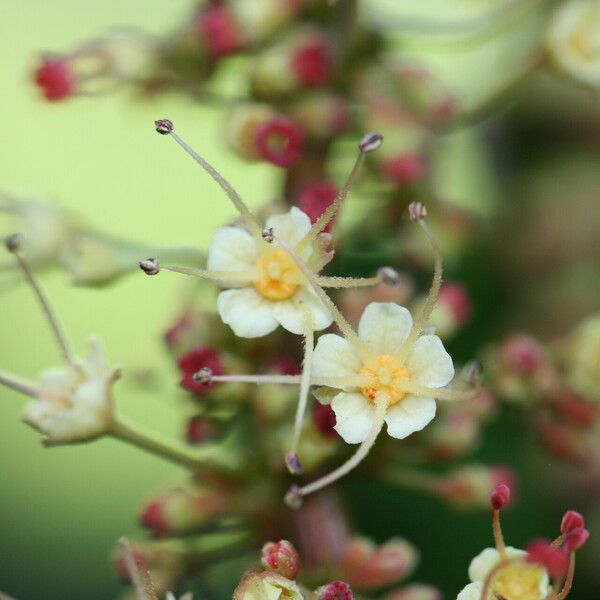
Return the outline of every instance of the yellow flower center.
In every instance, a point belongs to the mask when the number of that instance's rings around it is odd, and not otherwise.
[[[386,393],[389,399],[388,405],[394,405],[403,399],[408,394],[401,387],[401,383],[407,380],[409,376],[408,369],[391,355],[381,355],[369,359],[365,362],[359,373],[369,376],[370,380],[369,384],[361,388],[362,393],[369,401],[374,402],[378,393]]]
[[[544,576],[544,571],[542,568],[518,563],[510,565],[501,570],[494,580],[492,588],[494,593],[499,597],[508,600],[542,600],[546,594],[541,590],[541,586]]]
[[[271,300],[283,300],[291,297],[296,291],[298,287],[298,274],[300,271],[294,261],[285,250],[278,248],[266,254],[256,262],[258,273],[258,278],[254,283],[255,289],[263,296]]]

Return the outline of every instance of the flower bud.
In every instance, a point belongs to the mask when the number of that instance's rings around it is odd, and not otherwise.
[[[590,428],[594,425],[598,412],[598,406],[569,390],[564,390],[554,401],[559,415],[568,423],[577,426],[585,428]]]
[[[191,444],[201,444],[214,438],[215,432],[215,428],[211,420],[203,415],[195,415],[188,420],[187,422],[185,434],[186,440]]]
[[[154,533],[158,537],[181,535],[198,531],[222,514],[229,508],[230,504],[226,494],[218,490],[202,489],[191,492],[180,488],[176,488],[158,496],[144,507],[140,515],[140,524]]]
[[[292,580],[296,579],[300,565],[300,558],[294,546],[288,540],[282,540],[276,543],[270,542],[263,546],[261,554],[261,565],[267,570],[281,575]]]
[[[353,600],[353,594],[349,585],[342,581],[335,581],[318,588],[313,595],[313,600]]]
[[[456,334],[457,330],[467,323],[471,316],[471,303],[470,298],[465,287],[459,283],[455,282],[444,282],[441,287],[439,295],[438,301],[431,315],[429,322],[435,329],[437,335],[444,339]],[[417,305],[422,305],[424,299],[422,298],[417,301]]]
[[[385,598],[385,600],[443,600],[443,596],[440,590],[432,586],[424,584],[415,583],[389,593]]]
[[[573,389],[581,395],[594,401],[600,401],[600,370],[598,366],[600,362],[600,315],[595,315],[579,324],[572,335],[566,350],[567,374],[568,380]]]
[[[480,424],[478,419],[475,415],[467,406],[463,407],[458,405],[449,407],[440,412],[439,418],[428,429],[424,435],[427,442],[426,450],[429,456],[437,460],[451,460],[463,455],[474,448],[480,439]]]
[[[414,569],[418,560],[418,555],[414,546],[405,540],[399,539],[393,539],[378,548],[369,540],[365,538],[353,538],[346,547],[342,556],[341,565],[344,580],[354,587],[361,589],[372,590],[392,584],[408,576]]]
[[[230,8],[225,5],[210,5],[202,10],[198,16],[197,21],[197,29],[201,44],[203,45],[208,55],[214,58],[220,58],[234,53],[242,49],[245,43],[243,30]]]
[[[220,375],[224,373],[224,366],[219,352],[214,347],[196,347],[180,357],[177,362],[182,376],[180,383],[181,387],[197,395],[203,395],[209,392],[216,384],[208,382],[206,383],[199,381],[194,377],[201,369],[206,368],[211,369],[213,374]]]
[[[293,121],[285,117],[275,117],[267,120],[258,126],[254,134],[254,147],[257,154],[262,159],[282,168],[287,168],[296,163],[300,156],[303,144],[304,134],[301,128]]]
[[[505,484],[500,484],[493,490],[490,496],[490,501],[492,506],[494,510],[499,510],[503,509],[510,499],[511,495],[511,491],[509,487]]]
[[[398,185],[408,185],[423,179],[426,169],[424,158],[418,154],[412,154],[407,153],[392,156],[384,159],[381,164],[381,171],[383,176]]]
[[[570,510],[565,513],[562,519],[561,523],[560,530],[562,534],[567,534],[573,530],[582,528],[585,526],[585,522],[584,518],[581,514],[576,511]]]
[[[343,97],[328,92],[320,91],[302,95],[288,106],[287,112],[304,130],[308,138],[318,141],[327,141],[347,131],[351,123],[351,110]]]
[[[530,542],[526,549],[527,553],[527,562],[540,565],[546,569],[553,579],[557,579],[561,577],[565,574],[568,567],[569,560],[567,555],[563,551],[556,547],[546,540],[541,539]]]
[[[504,360],[507,366],[522,375],[530,376],[543,364],[543,351],[541,345],[532,337],[522,334],[514,334],[504,341],[501,351]]]
[[[250,571],[245,574],[233,593],[233,600],[305,600],[298,586],[295,582],[284,577],[277,573],[267,572],[260,572]]]
[[[67,57],[55,56],[50,56],[42,59],[40,66],[38,66],[35,72],[35,81],[38,86],[47,100],[52,102],[62,100],[71,96],[75,92],[76,86],[76,78],[70,65]]]
[[[303,189],[298,200],[298,206],[304,213],[308,215],[313,225],[319,218],[329,207],[334,201],[338,192],[337,187],[332,183],[328,181],[310,183]],[[324,227],[323,232],[330,233],[333,224],[333,219]]]
[[[591,533],[586,529],[582,527],[583,528],[574,529],[568,532],[566,536],[565,542],[563,546],[564,550],[568,553],[575,552],[581,548],[587,541]]]

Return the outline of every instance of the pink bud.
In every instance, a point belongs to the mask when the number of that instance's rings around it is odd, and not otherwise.
[[[564,575],[568,567],[569,560],[567,555],[560,549],[551,545],[551,543],[546,540],[541,539],[532,541],[527,547],[527,562],[543,566],[554,579],[558,579]]]
[[[139,521],[141,526],[152,531],[156,536],[164,536],[169,530],[163,504],[159,501],[154,501],[145,506],[140,516]]]
[[[563,546],[564,551],[568,553],[576,552],[578,550],[586,543],[590,535],[589,531],[584,528],[580,528],[569,531],[567,534],[565,542]]]
[[[462,284],[455,282],[445,282],[441,287],[439,297],[439,302],[446,305],[449,309],[454,318],[456,325],[460,326],[464,324],[470,319],[472,311],[472,307],[470,298],[466,289]]]
[[[353,594],[348,584],[341,581],[334,581],[318,589],[315,594],[318,600],[353,600]]]
[[[35,82],[42,91],[45,98],[50,101],[56,101],[61,100],[73,94],[75,87],[75,77],[66,58],[61,57],[45,58],[35,72]]]
[[[333,73],[333,65],[325,39],[311,39],[296,49],[292,56],[292,70],[302,85],[306,87],[318,87],[326,85],[331,80]]]
[[[576,511],[570,510],[565,513],[562,519],[560,529],[561,533],[566,534],[576,529],[582,528],[585,526],[585,522],[584,518],[580,513]]]
[[[502,354],[508,366],[518,372],[524,375],[531,375],[542,365],[543,357],[542,346],[533,338],[523,334],[515,334],[506,339],[502,346]]]
[[[188,420],[186,428],[186,439],[191,444],[199,444],[211,439],[214,434],[214,427],[211,421],[202,415],[195,415]]]
[[[385,160],[382,164],[382,169],[383,175],[392,181],[400,185],[412,183],[423,178],[425,171],[425,163],[422,156],[414,154],[406,154],[394,157]]]
[[[285,117],[274,117],[267,120],[257,127],[254,133],[254,147],[258,155],[265,160],[275,165],[286,169],[296,163],[301,154],[304,135],[302,129],[293,121]]]
[[[440,590],[432,586],[424,584],[415,583],[389,593],[385,598],[385,600],[443,600],[443,596]]]
[[[310,183],[305,187],[300,195],[298,202],[298,206],[303,212],[309,216],[311,223],[315,223],[318,219],[334,201],[338,192],[337,187],[332,183],[327,181]],[[330,221],[323,229],[324,232],[330,232],[334,221]]]
[[[271,542],[264,545],[262,549],[261,563],[266,570],[277,573],[289,579],[296,580],[300,565],[299,555],[293,545],[288,540],[282,540],[276,543]]]
[[[492,493],[490,498],[492,506],[494,510],[501,510],[508,502],[510,500],[511,492],[510,488],[506,484],[501,484],[496,487]]]
[[[181,387],[197,395],[204,395],[216,384],[204,384],[199,382],[194,379],[194,375],[204,368],[210,369],[213,374],[218,375],[223,374],[224,368],[218,351],[210,346],[194,348],[182,356],[178,360],[178,366],[182,374],[180,382]]]
[[[215,57],[222,57],[233,53],[239,50],[243,45],[243,37],[239,27],[230,11],[226,6],[218,5],[213,5],[202,11],[198,19],[197,25],[199,35],[209,54]]]
[[[584,427],[590,427],[595,423],[598,412],[597,407],[593,404],[580,396],[570,391],[564,391],[556,400],[556,406],[559,413],[565,420],[574,425]]]

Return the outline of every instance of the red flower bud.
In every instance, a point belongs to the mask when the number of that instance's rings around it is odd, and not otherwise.
[[[298,205],[301,210],[308,215],[312,223],[315,223],[318,219],[334,201],[338,192],[337,188],[333,183],[326,181],[321,182],[316,182],[308,184],[303,190],[298,201]],[[324,232],[330,232],[333,224],[333,219],[323,229]]]
[[[564,575],[568,567],[569,560],[567,555],[563,551],[556,547],[546,540],[541,539],[532,541],[527,547],[527,562],[543,566],[554,579],[558,579]]]
[[[197,26],[202,42],[205,46],[209,54],[215,57],[222,57],[233,53],[239,50],[243,45],[243,36],[241,31],[233,16],[226,6],[219,5],[215,5],[203,10],[198,19]]]
[[[382,171],[383,175],[392,181],[400,185],[411,183],[421,179],[425,173],[425,163],[422,156],[414,154],[407,154],[399,156],[393,157],[382,162]]]
[[[56,101],[61,100],[73,94],[75,87],[75,79],[69,64],[65,58],[46,58],[39,67],[35,70],[35,82],[42,91],[45,98],[50,101]]]
[[[204,395],[216,384],[205,384],[195,381],[193,377],[201,368],[209,368],[213,374],[218,375],[223,374],[224,370],[221,359],[217,350],[209,346],[194,348],[178,359],[178,365],[182,375],[180,382],[181,387],[198,395]]]
[[[575,511],[571,510],[565,513],[562,519],[561,524],[560,530],[562,534],[567,534],[573,530],[583,528],[585,525],[585,521],[583,516],[579,513]]]
[[[353,594],[348,584],[341,581],[335,581],[319,588],[316,592],[316,597],[320,600],[353,600]]]
[[[470,298],[466,289],[462,284],[455,282],[445,282],[441,287],[439,295],[439,302],[448,306],[458,326],[462,325],[470,319],[472,311],[472,306]]]
[[[202,415],[197,415],[190,418],[187,423],[186,430],[186,439],[191,444],[199,444],[211,439],[214,434],[214,427],[210,420]]]
[[[330,82],[333,72],[333,64],[325,40],[316,40],[310,40],[296,49],[292,57],[292,68],[296,76],[302,85],[306,87],[316,87],[323,86]]]
[[[154,501],[145,506],[139,518],[140,525],[145,528],[150,530],[158,536],[165,535],[169,529],[164,511],[163,504],[159,501]]]
[[[531,375],[541,366],[543,359],[543,352],[539,343],[532,337],[522,334],[516,334],[511,336],[503,343],[502,350],[502,354],[508,366],[518,372],[524,375]]]
[[[316,429],[325,437],[335,438],[340,436],[334,428],[336,424],[336,417],[334,412],[330,405],[325,405],[315,402],[313,410],[313,423]]]
[[[496,487],[492,493],[490,498],[492,507],[496,510],[501,510],[508,502],[510,500],[511,492],[510,488],[506,484],[501,484]]]
[[[288,540],[282,540],[276,543],[271,542],[264,545],[262,549],[261,564],[266,570],[277,573],[289,579],[296,579],[300,565],[299,555],[293,545]]]
[[[275,117],[267,120],[256,128],[254,135],[254,146],[258,155],[265,160],[277,166],[284,168],[292,166],[298,159],[301,153],[304,135],[300,127],[293,121],[285,117]]]
[[[567,533],[565,542],[563,546],[564,551],[568,553],[576,552],[578,550],[586,543],[590,535],[589,531],[583,527],[576,529],[572,530],[568,533]]]

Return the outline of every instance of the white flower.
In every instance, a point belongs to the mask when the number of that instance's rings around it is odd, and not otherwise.
[[[566,352],[567,372],[569,382],[575,391],[592,400],[600,401],[600,315],[595,315],[581,322],[572,336]]]
[[[242,579],[233,594],[233,600],[303,600],[303,596],[298,586],[295,582],[275,573],[267,572],[248,572]]]
[[[416,339],[410,348],[400,354],[400,350],[410,333],[414,323],[408,309],[392,303],[371,303],[366,308],[359,323],[358,336],[365,344],[368,352],[361,356],[355,346],[346,339],[334,334],[326,334],[319,339],[314,352],[312,371],[314,378],[340,378],[334,389],[320,390],[317,395],[321,403],[328,403],[327,395],[336,416],[336,429],[347,443],[359,443],[365,440],[372,428],[375,415],[375,397],[383,393],[389,397],[385,419],[389,435],[401,439],[424,428],[434,417],[436,412],[436,389],[446,386],[454,376],[453,362],[436,335],[422,335]],[[352,380],[363,379],[358,385],[352,384]]]
[[[73,366],[69,365],[49,370],[42,374],[36,398],[27,404],[23,417],[24,421],[46,436],[45,442],[51,444],[76,442],[92,439],[106,432],[111,422],[111,410],[110,385],[116,374],[107,367],[102,349],[97,341],[91,341],[90,346],[90,354],[86,360],[79,361]]]
[[[231,288],[220,293],[218,299],[218,310],[223,321],[231,326],[236,335],[249,338],[263,336],[273,331],[280,325],[285,329],[296,334],[305,334],[305,311],[310,313],[314,330],[322,330],[332,323],[331,315],[318,298],[292,259],[285,250],[257,239],[245,230],[237,227],[226,227],[217,230],[209,248],[207,266],[210,271],[233,272],[231,281],[222,281],[221,286]],[[310,217],[294,206],[288,213],[270,217],[265,225],[279,238],[294,247],[311,231]],[[298,249],[299,254],[312,271],[318,272],[328,259],[323,250],[323,233],[309,243]],[[246,281],[241,281],[235,274],[248,274]]]
[[[600,87],[600,0],[569,0],[559,7],[553,17],[547,32],[547,45],[552,58],[559,68],[573,78],[585,84],[596,88]]]
[[[541,567],[529,564],[524,559],[509,563],[498,571],[494,577],[490,590],[490,600],[496,597],[501,597],[507,600],[541,600],[545,598],[551,589],[547,572]],[[501,561],[500,552],[494,548],[486,548],[472,560],[469,569],[469,577],[472,583],[468,584],[457,596],[457,600],[480,600],[486,578]],[[508,546],[506,550],[506,558],[510,559],[519,558],[523,559],[528,555],[525,551]]]

